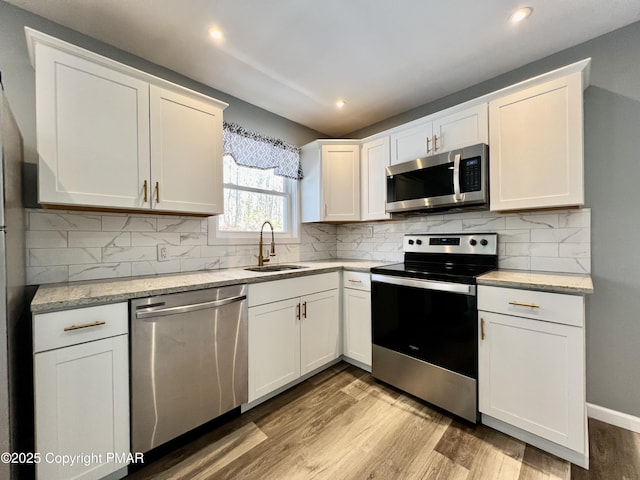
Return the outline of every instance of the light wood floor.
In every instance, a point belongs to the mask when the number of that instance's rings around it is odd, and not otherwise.
[[[126,480],[167,479],[202,480],[207,479],[260,480],[355,479],[524,480],[547,479],[602,480],[640,480],[640,435],[590,419],[591,469],[587,471],[482,425],[473,426],[451,417],[376,381],[366,372],[344,363],[340,363],[271,400],[209,432],[128,476]]]

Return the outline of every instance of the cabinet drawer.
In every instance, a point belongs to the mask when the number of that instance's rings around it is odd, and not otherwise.
[[[580,295],[571,295],[537,291],[479,285],[478,290],[478,310],[493,312],[522,317],[526,317],[541,320],[580,327],[584,327],[584,297]]]
[[[35,315],[33,327],[34,353],[86,342],[128,333],[128,303],[121,303],[96,306]]]
[[[355,272],[349,271],[344,271],[343,277],[344,281],[343,285],[345,288],[349,288],[366,291],[370,291],[371,287],[370,278],[370,273]]]
[[[248,306],[251,307],[306,295],[318,292],[339,288],[339,272],[334,272],[297,277],[248,285]]]

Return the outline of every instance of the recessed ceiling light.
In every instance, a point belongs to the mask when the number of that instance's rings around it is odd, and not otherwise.
[[[213,27],[209,29],[209,35],[216,40],[221,40],[223,36],[222,32],[220,29]]]
[[[336,107],[340,109],[344,107],[346,103],[343,99],[340,99],[336,101]]]
[[[512,23],[518,23],[530,16],[534,10],[530,7],[521,7],[514,11],[509,18]]]

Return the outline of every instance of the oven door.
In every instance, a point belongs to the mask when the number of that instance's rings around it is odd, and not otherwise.
[[[371,292],[372,304],[372,326],[373,344],[425,362],[473,379],[477,379],[477,307],[475,285],[434,281],[428,281],[409,278],[374,274],[372,278]]]

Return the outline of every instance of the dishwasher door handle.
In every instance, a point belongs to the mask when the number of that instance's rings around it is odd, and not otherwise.
[[[136,312],[136,318],[141,319],[164,316],[191,312],[211,308],[215,308],[242,301],[246,299],[246,295],[241,295],[222,299],[193,304],[154,309],[155,310],[145,310],[142,308]]]

